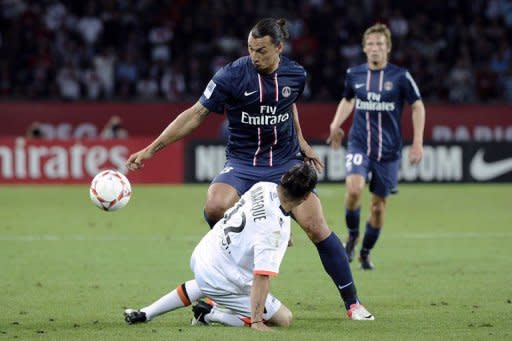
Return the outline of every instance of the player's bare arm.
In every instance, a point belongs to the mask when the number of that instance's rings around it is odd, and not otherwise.
[[[149,159],[156,153],[176,141],[181,139],[189,134],[201,124],[209,113],[209,110],[197,101],[193,106],[187,109],[175,118],[153,142],[143,149],[131,155],[126,162],[128,169],[133,170],[139,169],[143,167],[143,160]]]
[[[341,126],[350,115],[352,112],[354,107],[355,99],[349,100],[343,98],[339,103],[334,117],[330,125],[330,131],[328,139],[326,141],[332,148],[337,149],[341,147],[341,143],[345,135],[344,131],[341,128]]]
[[[408,156],[409,158],[409,162],[413,164],[417,164],[421,161],[423,154],[423,137],[425,122],[425,106],[421,100],[417,100],[411,105],[412,111],[413,137],[413,142]]]
[[[261,275],[255,274],[253,280],[253,284],[251,290],[251,328],[261,331],[271,331],[272,329],[263,323],[263,317],[266,299],[269,291],[270,285],[270,279],[268,275]]]
[[[307,162],[308,162],[319,172],[323,171],[324,165],[322,161],[313,149],[307,142],[303,137],[300,125],[298,114],[298,110],[295,102],[292,107],[294,119],[294,124],[297,134],[298,141],[300,146],[300,149]]]

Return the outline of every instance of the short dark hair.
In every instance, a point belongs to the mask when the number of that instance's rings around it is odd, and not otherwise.
[[[317,184],[318,178],[317,174],[314,168],[306,163],[294,165],[282,176],[281,183],[282,188],[284,189],[285,195],[291,199],[300,199],[313,190]]]
[[[286,26],[286,19],[282,18],[278,19],[272,18],[264,18],[257,23],[251,30],[251,34],[253,38],[262,38],[266,36],[270,36],[271,40],[274,45],[277,45],[285,40],[289,38],[289,34],[288,30]]]

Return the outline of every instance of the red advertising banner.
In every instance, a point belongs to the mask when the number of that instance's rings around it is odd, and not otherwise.
[[[28,126],[35,121],[41,122],[47,135],[52,138],[69,139],[96,138],[103,127],[112,115],[121,116],[124,125],[131,137],[154,137],[160,133],[170,121],[192,104],[159,103],[48,103],[0,103],[0,116],[2,120],[0,127],[0,136],[23,136]],[[426,104],[427,118],[425,132],[425,141],[449,142],[447,141],[512,142],[512,105],[462,105]],[[303,133],[307,139],[323,140],[327,137],[329,124],[335,112],[337,103],[300,103],[298,105]],[[211,113],[203,124],[186,139],[214,139],[220,137],[220,129],[224,116]],[[403,113],[402,124],[404,140],[412,140],[412,128],[410,108],[406,107]],[[346,131],[349,127],[350,121],[343,125]]]
[[[40,184],[71,184],[88,183],[100,171],[106,169],[116,169],[126,174],[125,162],[130,154],[146,146],[153,139],[147,138],[135,138],[112,140],[95,139],[79,140],[54,140],[50,141],[34,140],[29,140],[22,138],[0,138],[0,184],[19,184],[23,183]],[[127,176],[132,183],[182,183],[184,166],[183,143],[178,141],[158,153],[147,163],[142,171],[129,172]]]
[[[35,121],[40,122],[46,136],[52,139],[74,139],[95,138],[99,136],[102,129],[112,116],[119,116],[122,120],[123,126],[131,137],[155,137],[180,113],[192,104],[162,103],[74,103],[56,102],[52,103],[22,102],[20,103],[0,103],[0,116],[2,120],[0,127],[0,136],[24,136],[28,127]],[[194,132],[190,137],[199,136],[209,138],[217,138],[224,116],[211,113],[205,123]]]

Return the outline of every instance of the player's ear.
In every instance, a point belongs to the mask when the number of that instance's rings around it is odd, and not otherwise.
[[[279,42],[276,46],[277,50],[279,54],[282,52],[284,47],[284,43],[283,42]]]
[[[303,202],[307,200],[311,194],[313,192],[308,192],[308,193],[304,195],[303,200]]]

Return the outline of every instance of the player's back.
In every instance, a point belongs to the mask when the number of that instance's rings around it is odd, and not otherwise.
[[[277,271],[285,252],[290,234],[290,217],[280,209],[280,203],[277,192],[277,185],[273,183],[260,182],[251,187],[233,207],[226,212],[224,216],[200,242],[194,252],[195,264],[200,263],[201,268],[208,268],[215,273],[210,276],[217,281],[224,281],[224,279],[238,287],[247,289],[251,282],[255,268],[260,267],[265,271]]]

